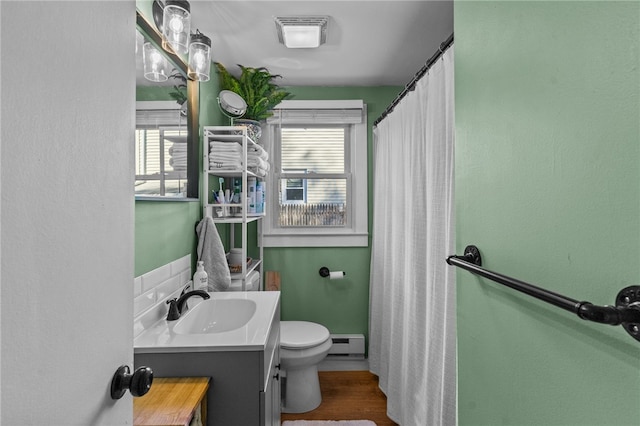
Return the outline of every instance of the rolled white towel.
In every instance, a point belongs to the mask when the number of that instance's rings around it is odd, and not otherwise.
[[[265,160],[268,160],[268,153],[263,148],[258,145],[255,145],[248,149],[247,155],[253,157],[257,157],[261,158]]]
[[[183,160],[178,160],[174,158],[169,159],[169,163],[174,170],[175,171],[186,171],[187,169],[186,158]]]
[[[169,148],[169,153],[171,154],[180,152],[181,153],[186,153],[187,151],[187,147],[183,144],[175,144]]]
[[[258,157],[257,157],[252,158],[247,160],[248,166],[248,167],[257,168],[267,169],[268,165],[268,163],[264,160]]]
[[[213,141],[211,142],[210,143],[210,150],[212,151],[229,152],[242,152],[242,146],[236,143],[232,143],[222,142]]]
[[[222,164],[238,166],[238,167],[242,166],[242,163],[237,159],[233,159],[217,158],[211,157],[209,161],[210,164]]]
[[[209,163],[209,169],[230,170],[239,170],[243,167],[242,166],[239,162],[219,161],[212,159]]]
[[[267,171],[263,169],[259,168],[251,169],[251,171],[259,177],[266,177],[267,175]]]

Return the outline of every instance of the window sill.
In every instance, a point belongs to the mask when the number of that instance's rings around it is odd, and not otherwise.
[[[201,201],[197,198],[178,197],[164,196],[166,197],[160,196],[147,196],[135,195],[135,201],[150,201],[159,202],[157,201],[164,202],[198,202]]]
[[[321,235],[315,234],[304,234],[300,233],[295,235],[279,235],[277,234],[263,235],[262,240],[263,247],[368,247],[369,239],[368,233],[360,234],[351,233],[347,234],[325,234]]]

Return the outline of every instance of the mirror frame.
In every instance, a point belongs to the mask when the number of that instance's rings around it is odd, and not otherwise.
[[[181,201],[190,201],[199,200],[199,178],[200,176],[198,167],[200,134],[199,129],[199,82],[188,78],[188,65],[183,59],[172,52],[161,50],[166,56],[186,78],[187,84],[187,192],[187,198],[155,196],[157,197],[136,196],[136,200]],[[144,18],[138,10],[136,10],[136,24],[138,29],[143,35],[154,43],[158,48],[162,49],[162,37],[158,30]]]

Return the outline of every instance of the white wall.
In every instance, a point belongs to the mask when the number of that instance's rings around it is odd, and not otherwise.
[[[12,425],[131,424],[131,396],[123,403],[113,403],[107,393],[112,374],[120,364],[132,364],[133,200],[133,142],[135,98],[135,3],[131,1],[38,2],[4,1],[0,3],[1,26],[1,198],[1,347],[1,424]],[[123,322],[128,323],[123,331],[119,327]]]

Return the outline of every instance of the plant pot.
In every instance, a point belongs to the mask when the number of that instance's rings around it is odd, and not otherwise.
[[[261,136],[262,131],[260,122],[255,120],[245,119],[234,119],[234,125],[239,126],[243,126],[247,127],[247,131],[248,135],[253,141],[257,143]]]

